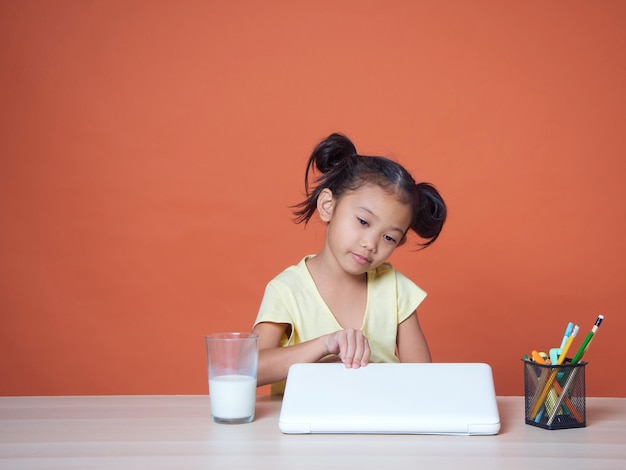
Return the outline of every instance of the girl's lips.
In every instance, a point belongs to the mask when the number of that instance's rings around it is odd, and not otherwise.
[[[360,264],[367,264],[371,261],[368,258],[357,253],[352,253],[353,256],[356,261]]]

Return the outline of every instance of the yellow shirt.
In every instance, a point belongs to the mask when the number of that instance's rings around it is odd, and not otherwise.
[[[313,255],[309,255],[300,261],[297,265],[289,267],[268,283],[256,320],[255,325],[262,322],[283,323],[291,325],[291,334],[282,338],[280,346],[288,346],[301,343],[342,329],[334,316],[320,295],[305,263]],[[397,328],[399,324],[411,315],[426,296],[426,293],[405,276],[398,272],[389,263],[385,263],[378,268],[367,273],[367,304],[361,330],[368,339],[371,350],[370,362],[398,362],[396,351]],[[272,386],[272,393],[281,393],[283,383]]]

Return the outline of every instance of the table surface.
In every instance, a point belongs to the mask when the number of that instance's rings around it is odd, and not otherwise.
[[[270,469],[322,469],[326,468],[359,469],[411,468],[434,469],[458,468],[505,469],[626,469],[626,398],[587,398],[587,428],[549,431],[525,424],[523,397],[497,397],[502,426],[499,435],[489,436],[388,435],[284,435],[277,429],[281,399],[264,396],[257,399],[255,422],[239,425],[222,425],[211,422],[208,396],[181,395],[173,396],[0,397],[0,469],[187,469],[247,468]]]

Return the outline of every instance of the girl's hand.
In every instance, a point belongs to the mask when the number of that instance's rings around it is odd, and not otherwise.
[[[368,340],[360,330],[350,329],[344,329],[326,336],[326,348],[329,354],[337,355],[347,368],[357,368],[365,366],[368,364],[371,351]]]

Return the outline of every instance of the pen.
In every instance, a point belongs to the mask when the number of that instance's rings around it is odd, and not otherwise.
[[[574,326],[572,322],[569,322],[566,328],[566,330],[561,344],[559,348],[562,350],[564,348],[567,341],[572,331],[573,327]]]
[[[564,361],[566,357],[566,354],[571,346],[572,343],[578,332],[580,326],[576,325],[575,325],[567,341],[562,349],[561,355],[559,357],[557,363],[557,365],[561,365]]]
[[[590,344],[590,343],[603,320],[605,316],[599,315],[594,325],[591,330],[587,335],[579,349],[576,354],[572,360],[572,364],[578,363],[586,352]]]

